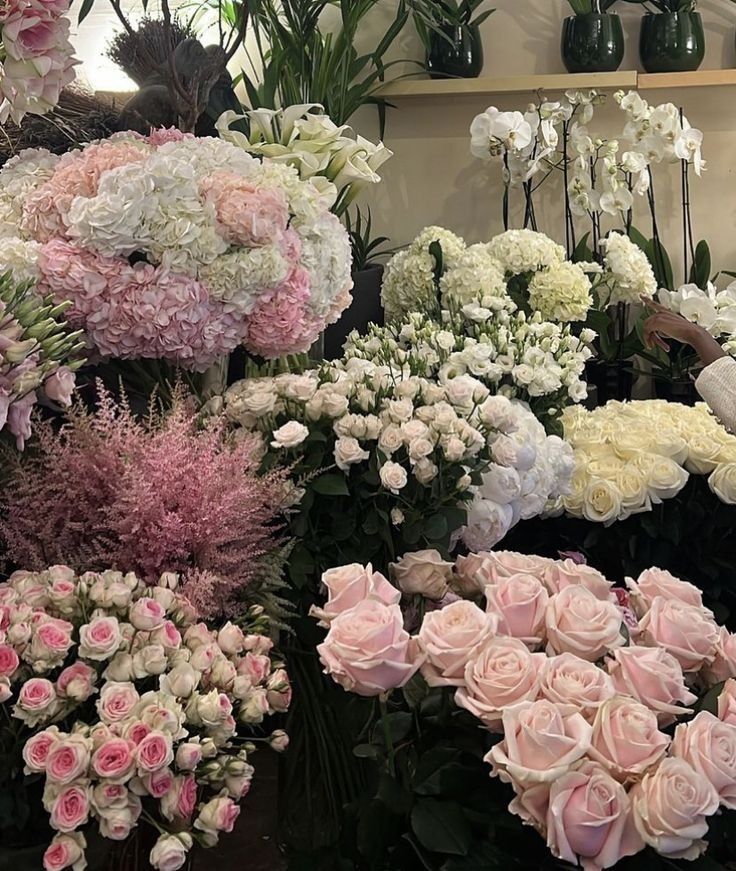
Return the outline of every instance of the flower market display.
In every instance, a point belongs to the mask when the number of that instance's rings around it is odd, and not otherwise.
[[[235,146],[213,138],[198,138],[172,130],[157,130],[147,138],[136,134],[121,134],[58,157],[41,150],[23,152],[0,169],[0,200],[3,204],[3,243],[10,248],[10,258],[0,255],[2,268],[20,268],[38,282],[39,290],[72,305],[66,315],[71,324],[84,330],[91,347],[105,358],[161,358],[200,372],[242,344],[253,354],[268,358],[307,351],[326,325],[337,320],[350,301],[350,248],[346,230],[329,210],[338,195],[334,185],[301,181],[296,169],[266,160],[260,162]]]
[[[63,321],[63,314],[69,304],[55,304],[51,298],[41,299],[29,292],[26,285],[16,283],[10,274],[0,275],[0,431],[6,428],[14,436],[18,449],[22,450],[31,433],[31,413],[41,393],[49,400],[60,405],[69,405],[75,382],[74,371],[84,362],[80,355],[85,345],[80,340],[80,333],[71,331]]]
[[[291,692],[287,672],[274,652],[266,620],[255,608],[242,624],[228,622],[213,631],[200,621],[188,598],[179,592],[176,574],[166,574],[151,587],[133,574],[113,571],[77,573],[58,564],[40,572],[16,571],[0,587],[0,703],[4,715],[0,733],[3,766],[0,781],[16,768],[43,781],[43,802],[54,836],[42,859],[46,871],[85,867],[85,852],[90,826],[106,839],[123,842],[141,821],[153,825],[159,834],[148,858],[153,869],[181,869],[193,844],[214,847],[222,833],[231,833],[253,776],[253,738],[283,750],[287,741],[283,731],[269,735],[260,726],[268,715],[288,709]]]
[[[575,466],[571,492],[563,497],[564,508],[570,515],[605,524],[624,519],[633,514],[650,511],[653,505],[675,497],[685,486],[691,474],[708,476],[708,486],[718,499],[729,505],[736,504],[736,437],[725,430],[702,403],[691,407],[659,400],[646,400],[627,403],[611,402],[591,412],[576,406],[566,409],[563,418],[565,440],[574,448]]]
[[[478,751],[484,753],[486,775],[508,786],[493,788],[514,816],[537,831],[554,857],[592,871],[607,868],[646,849],[668,860],[695,859],[705,852],[720,810],[736,807],[736,721],[734,717],[736,638],[717,624],[696,587],[654,567],[617,589],[599,571],[571,559],[555,560],[501,551],[471,554],[450,564],[434,552],[408,553],[390,567],[395,586],[369,566],[354,564],[332,569],[322,576],[328,599],[313,615],[329,629],[318,650],[325,672],[350,693],[379,700],[383,725],[360,755],[373,759],[385,782],[373,802],[385,802],[386,824],[408,829],[420,856],[461,855],[482,866],[482,856],[511,854],[524,868],[544,865],[516,828],[507,836],[500,825],[484,836],[486,820],[474,812],[477,771],[471,772],[462,745],[429,745],[423,729],[436,730],[443,709],[457,724],[448,734],[460,737],[465,712],[486,731]],[[490,838],[491,853],[478,843],[478,836]],[[711,687],[712,709],[702,706]]]
[[[65,16],[69,9],[70,0],[6,0],[0,9],[0,124],[10,119],[19,124],[26,113],[45,114],[57,104],[61,90],[73,81],[75,60],[69,38],[70,22]]]

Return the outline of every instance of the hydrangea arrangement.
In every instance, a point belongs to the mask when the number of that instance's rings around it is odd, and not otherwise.
[[[61,90],[73,81],[75,60],[69,37],[70,24],[65,15],[69,11],[70,0],[4,0],[0,12],[0,123],[5,123],[9,117],[18,125],[26,113],[45,114],[57,104]]]
[[[685,487],[690,474],[707,475],[710,489],[723,502],[730,505],[736,504],[736,437],[725,430],[702,403],[692,407],[660,400],[611,402],[590,412],[578,407],[566,409],[563,418],[565,439],[574,448],[575,462],[572,491],[563,498],[564,510],[573,516],[608,524],[636,513],[652,510],[652,506],[674,497]]]
[[[231,832],[240,811],[238,803],[248,792],[254,771],[250,761],[254,739],[268,741],[277,749],[285,749],[288,738],[280,731],[259,739],[256,734],[267,715],[287,710],[291,693],[288,675],[274,652],[266,621],[255,608],[242,623],[226,623],[215,632],[199,621],[193,605],[177,590],[176,575],[166,575],[152,588],[132,574],[110,571],[77,575],[66,566],[54,566],[40,573],[16,572],[0,588],[0,704],[5,718],[1,731],[19,755],[4,762],[4,775],[42,775],[44,782],[43,802],[55,835],[44,856],[45,871],[85,868],[83,827],[93,822],[103,837],[122,842],[140,822],[153,825],[160,834],[149,856],[152,868],[173,871],[182,867],[193,844],[214,847],[222,832]]]
[[[565,492],[572,466],[570,449],[558,437],[549,435],[526,407],[503,396],[493,396],[483,382],[472,375],[446,371],[437,377],[413,373],[398,354],[375,363],[356,354],[316,371],[245,380],[230,387],[225,396],[225,414],[235,423],[262,434],[269,448],[268,468],[275,463],[291,467],[293,476],[305,475],[309,486],[302,505],[305,516],[314,509],[317,496],[350,496],[351,510],[376,515],[369,523],[362,515],[355,520],[359,528],[346,530],[344,541],[364,527],[385,538],[379,527],[393,525],[401,538],[446,540],[454,533],[477,546],[489,547],[501,540],[516,522],[538,515]],[[325,521],[336,530],[331,511]]]
[[[430,852],[502,857],[503,831],[474,810],[510,800],[509,811],[538,832],[555,858],[596,871],[649,848],[667,859],[695,859],[706,851],[708,829],[721,808],[736,808],[736,637],[717,624],[696,587],[655,567],[617,589],[597,570],[569,559],[556,560],[505,552],[471,554],[451,564],[430,552],[408,553],[390,568],[396,587],[369,566],[348,565],[324,573],[327,602],[313,613],[329,630],[318,650],[325,672],[350,693],[380,698],[384,730],[408,718],[398,745],[374,731],[371,757],[406,799],[401,806],[388,805],[393,827]],[[510,786],[477,793],[478,771],[457,744],[472,741],[472,732],[462,732],[467,713],[486,729],[485,756],[492,777]],[[441,744],[425,748],[425,730],[437,729],[437,720],[447,723]],[[693,716],[698,696],[713,688],[713,713],[703,709]],[[513,828],[509,840],[515,857],[527,850],[521,833]],[[446,839],[425,823],[441,813]],[[542,867],[543,859],[523,866]]]
[[[350,247],[346,231],[329,211],[337,195],[334,185],[302,181],[294,168],[266,160],[259,161],[233,145],[214,138],[197,138],[172,130],[159,130],[146,137],[131,133],[120,134],[58,157],[36,150],[26,151],[0,169],[0,208],[4,250],[0,264],[34,276],[43,292],[73,303],[67,314],[71,323],[84,329],[91,345],[103,356],[122,358],[162,358],[200,372],[242,343],[253,354],[268,358],[307,350],[327,324],[336,320],[350,302]]]
[[[83,362],[81,355],[84,345],[80,340],[80,332],[71,332],[61,318],[69,304],[55,304],[51,298],[41,299],[28,291],[27,285],[17,284],[9,274],[0,275],[0,432],[6,427],[15,438],[17,446],[21,451],[31,432],[31,413],[41,394],[47,399],[62,405],[69,405],[75,382],[74,372]]]

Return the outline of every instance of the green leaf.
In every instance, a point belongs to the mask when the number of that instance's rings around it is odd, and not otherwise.
[[[345,476],[341,474],[326,474],[318,477],[310,485],[313,491],[321,495],[330,496],[348,496],[350,493]]]
[[[411,812],[411,826],[413,832],[422,846],[432,852],[463,856],[467,854],[472,838],[470,825],[462,812],[461,806],[457,802],[439,800],[430,798],[423,798],[418,801]]]
[[[699,711],[706,711],[716,716],[718,711],[718,699],[724,688],[725,682],[722,682],[710,688],[708,692],[698,701],[696,708]]]
[[[439,241],[433,241],[428,248],[428,253],[434,258],[435,264],[434,273],[435,281],[438,282],[442,275],[444,270],[443,259],[443,253],[441,245]]]
[[[448,524],[446,516],[438,513],[429,517],[424,526],[424,534],[427,539],[434,541],[444,538],[448,533]]]
[[[662,243],[652,238],[648,244],[647,254],[655,274],[659,287],[674,291],[674,279],[672,265],[668,254]]]
[[[376,760],[382,757],[382,752],[379,747],[373,744],[359,744],[353,748],[353,755],[359,758]]]
[[[413,725],[413,715],[405,711],[392,712],[385,716],[385,722],[387,725],[391,740],[394,745],[405,739],[411,730]],[[385,745],[384,724],[380,719],[373,728],[372,741],[377,744]]]
[[[460,751],[451,747],[439,747],[430,750],[421,757],[417,765],[414,781],[414,790],[418,795],[441,795],[443,785],[442,776],[449,766],[456,765],[460,757]]]
[[[416,673],[403,688],[402,692],[408,706],[413,710],[426,698],[429,692],[429,688],[425,680],[420,673]]]
[[[381,800],[391,812],[400,815],[408,814],[413,802],[413,796],[408,792],[392,777],[385,772],[381,774],[377,794],[377,798]]]
[[[591,261],[593,257],[593,253],[589,245],[590,233],[586,233],[578,243],[572,255],[572,262],[587,262]]]
[[[94,4],[95,0],[83,0],[81,7],[78,14],[78,24],[82,23],[82,22],[88,15],[92,8]]]
[[[373,800],[361,809],[357,829],[357,845],[360,853],[372,862],[378,860],[385,850],[388,830],[388,820],[389,812],[387,807],[381,800]]]
[[[703,290],[706,290],[711,275],[712,263],[711,254],[708,244],[705,240],[701,240],[698,244],[696,248],[694,261],[691,267],[690,276],[690,282],[695,284]]]

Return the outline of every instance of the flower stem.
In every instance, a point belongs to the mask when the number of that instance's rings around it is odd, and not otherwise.
[[[381,717],[381,722],[384,736],[384,740],[388,753],[388,771],[391,776],[395,776],[395,749],[388,720],[388,711],[386,699],[381,695],[379,698],[379,705]]]

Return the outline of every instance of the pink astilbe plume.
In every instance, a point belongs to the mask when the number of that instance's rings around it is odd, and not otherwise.
[[[165,572],[179,572],[182,588],[203,616],[236,613],[240,593],[258,573],[260,559],[278,547],[278,515],[285,481],[280,475],[257,476],[258,444],[251,440],[229,441],[218,421],[199,427],[196,412],[179,392],[170,411],[152,415],[144,422],[137,421],[125,404],[117,405],[101,388],[99,408],[92,414],[76,409],[58,435],[43,425],[37,453],[21,465],[7,490],[0,533],[12,561],[31,570],[55,563],[67,564],[80,571],[111,567],[135,573],[153,583]]]

